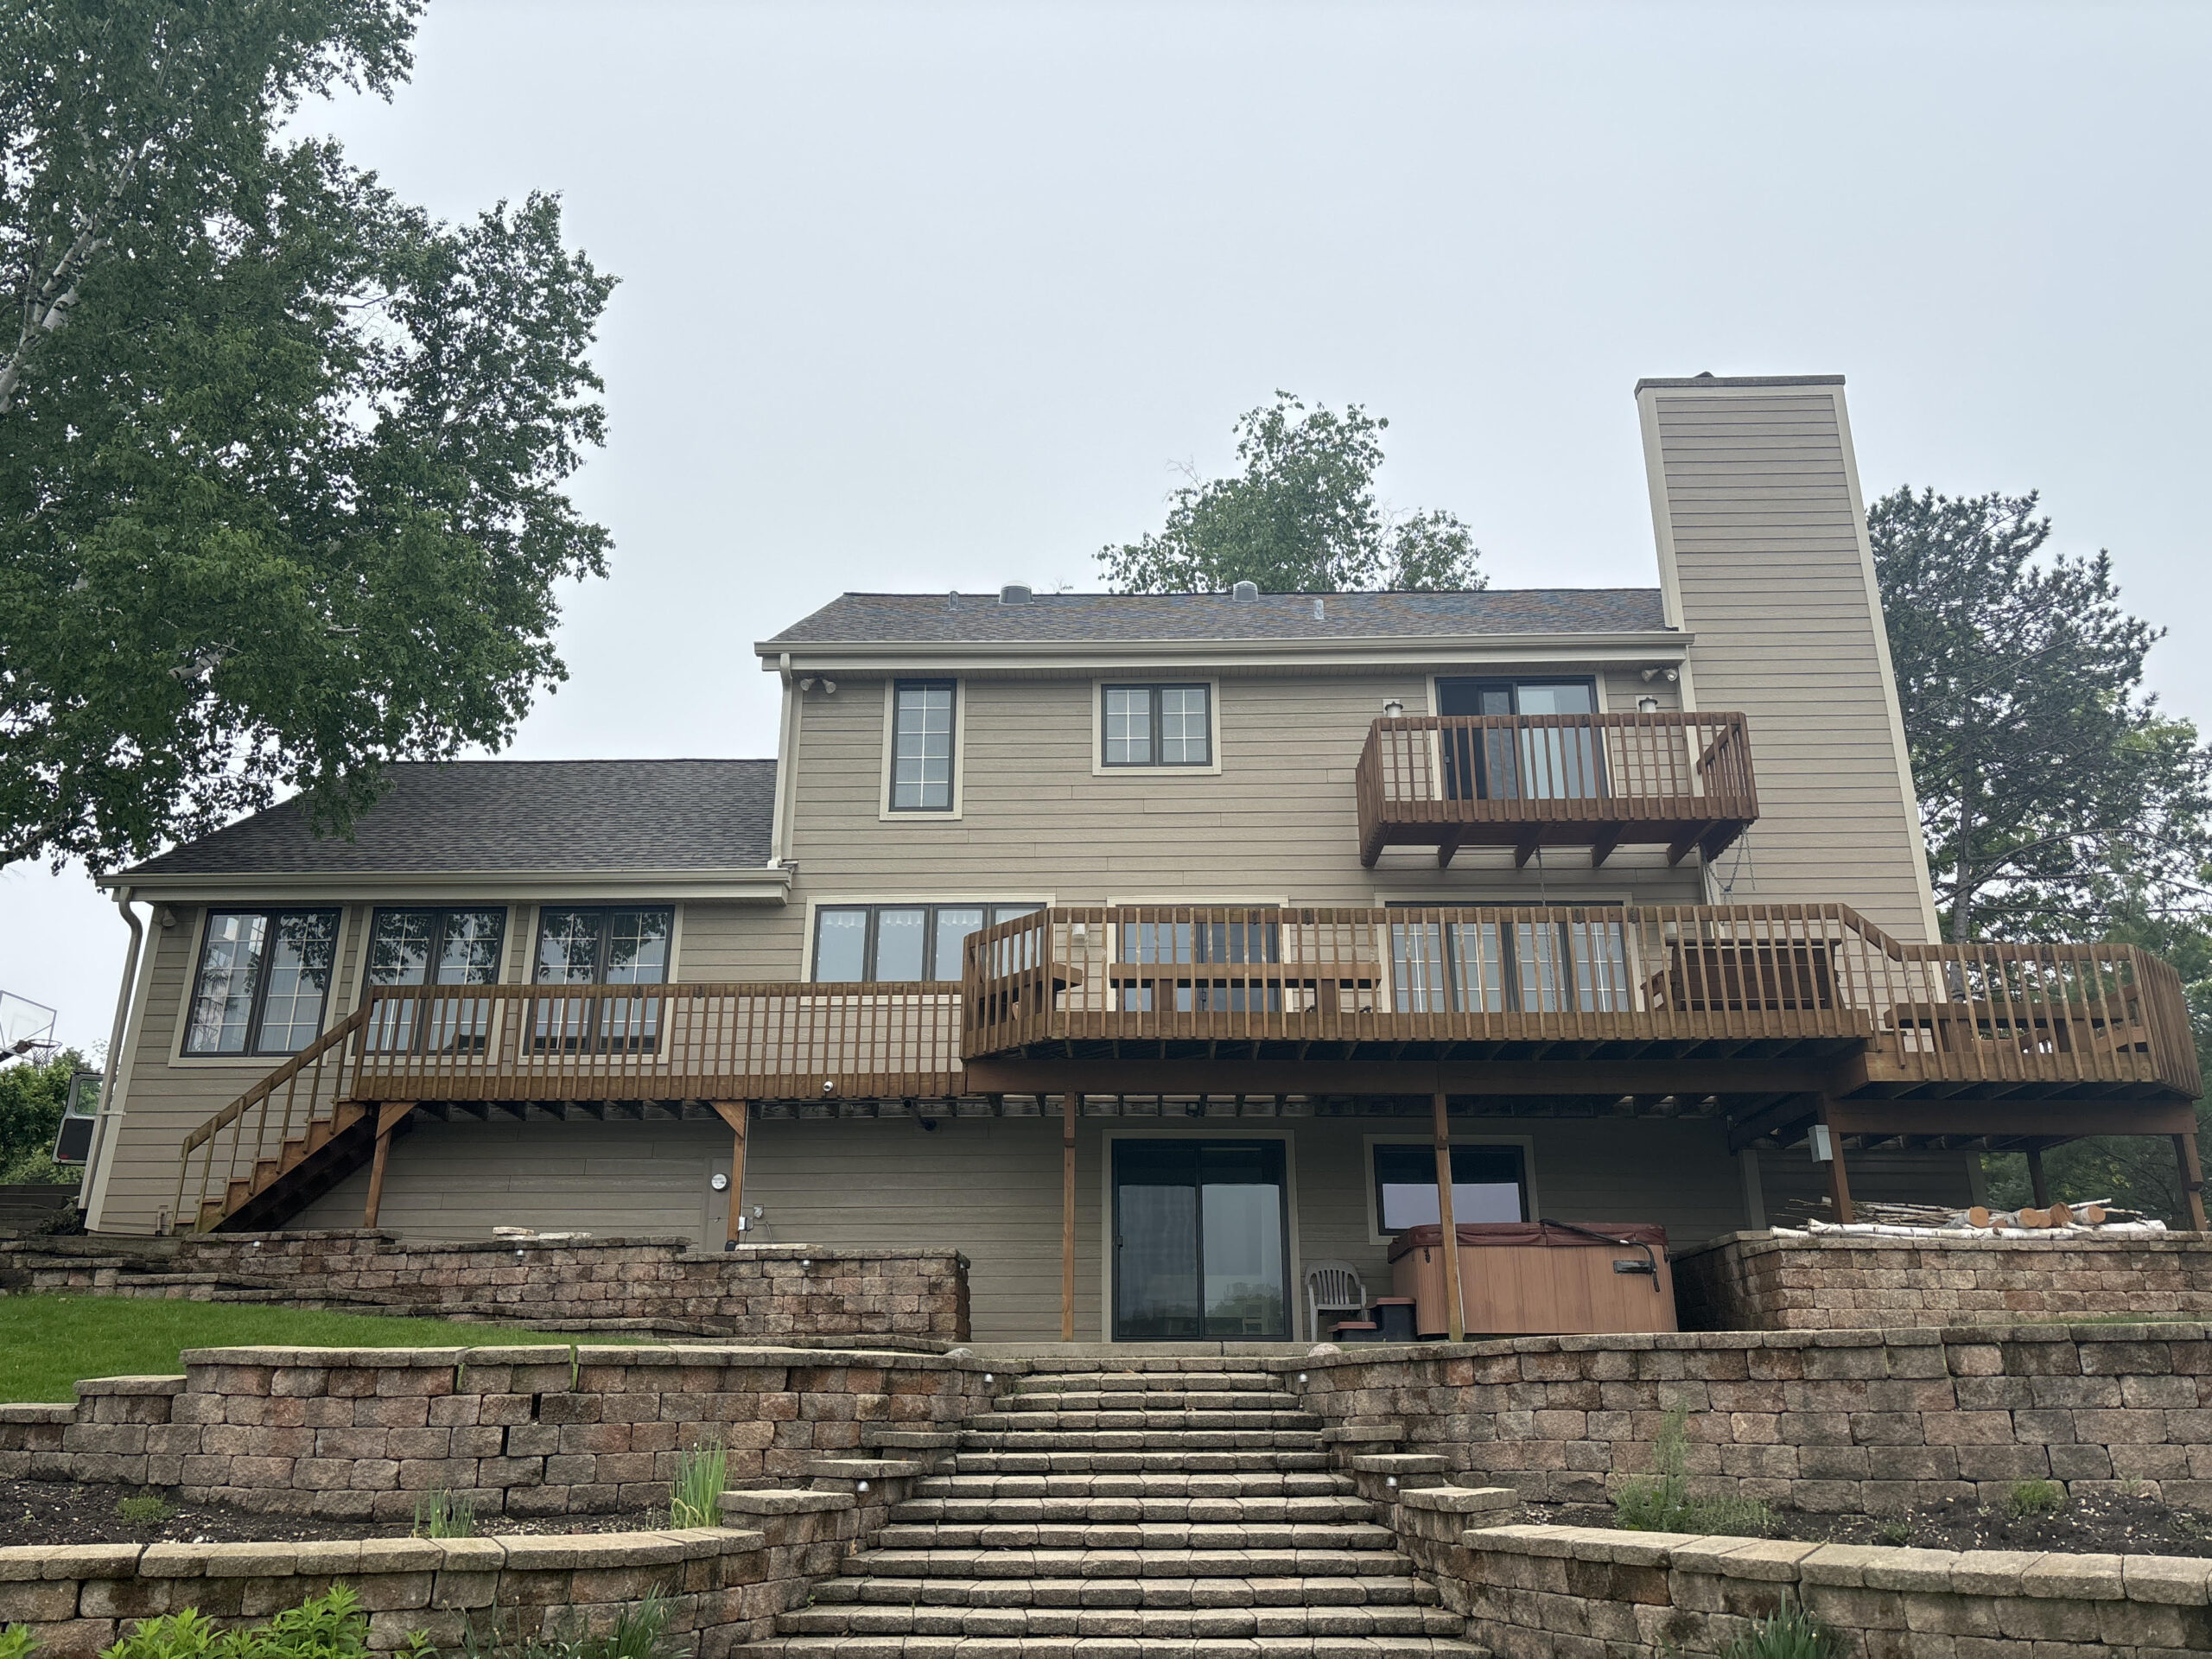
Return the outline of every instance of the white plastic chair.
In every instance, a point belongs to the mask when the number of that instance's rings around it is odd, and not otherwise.
[[[1366,1306],[1363,1284],[1356,1268],[1350,1262],[1332,1260],[1310,1263],[1303,1274],[1308,1297],[1310,1339],[1319,1341],[1325,1338],[1320,1316],[1324,1310],[1356,1318],[1363,1316]]]

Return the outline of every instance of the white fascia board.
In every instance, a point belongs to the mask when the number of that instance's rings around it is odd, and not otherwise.
[[[134,899],[143,901],[181,900],[197,903],[231,898],[257,902],[481,899],[486,900],[577,899],[711,899],[780,905],[787,902],[794,873],[785,868],[747,867],[724,870],[580,870],[573,872],[238,873],[130,875],[122,872],[96,878],[103,887],[129,884]]]
[[[1681,660],[1694,642],[1694,633],[1672,629],[1623,632],[1247,640],[1205,639],[1162,641],[817,642],[790,649],[767,641],[757,646],[765,671],[799,673],[943,671],[951,668],[1084,673],[1204,665],[1233,669],[1295,671],[1408,666],[1428,668],[1491,662],[1649,662]]]

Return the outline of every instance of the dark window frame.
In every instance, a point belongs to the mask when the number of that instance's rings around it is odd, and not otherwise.
[[[896,813],[949,815],[957,810],[959,798],[959,746],[962,697],[957,677],[897,678],[892,682],[892,705],[887,772],[886,810]],[[899,781],[898,775],[902,696],[908,691],[944,690],[949,693],[949,721],[946,732],[944,797],[943,804],[930,804],[925,798],[913,804],[903,805],[899,802]],[[925,798],[930,785],[925,781],[918,785]]]
[[[361,983],[364,990],[373,988],[370,978],[380,925],[388,915],[425,914],[431,916],[434,946],[442,949],[447,920],[453,915],[490,912],[498,915],[493,979],[480,983],[499,984],[505,970],[512,906],[505,904],[390,905],[373,907],[363,949]],[[444,982],[435,978],[438,964],[434,956],[426,964],[425,987],[434,987]],[[556,909],[588,908],[588,906],[555,906]],[[458,986],[473,982],[452,982]],[[534,976],[536,958],[531,962]]]
[[[1099,688],[1099,765],[1112,770],[1173,769],[1177,770],[1206,770],[1215,766],[1217,752],[1215,728],[1216,698],[1212,682],[1102,682]],[[1199,760],[1168,760],[1164,758],[1162,692],[1198,690],[1205,696],[1205,756]],[[1114,760],[1109,753],[1107,697],[1116,691],[1147,693],[1149,759],[1140,760]]]
[[[602,924],[598,933],[592,979],[583,982],[541,981],[537,976],[542,960],[545,918],[548,912],[594,912],[606,918],[620,913],[656,913],[667,917],[666,950],[659,980],[625,982],[646,985],[671,983],[676,938],[676,906],[671,904],[543,903],[537,906],[525,983],[552,991],[565,984],[596,986],[611,983],[606,977],[611,930]]]
[[[1503,690],[1513,707],[1503,712],[1516,716],[1522,712],[1519,707],[1520,691],[1524,688],[1576,685],[1588,689],[1592,715],[1599,712],[1598,681],[1595,676],[1562,674],[1511,677],[1492,676],[1437,676],[1435,680],[1437,704],[1441,713],[1446,685],[1469,688],[1479,700],[1484,693]]]
[[[181,1055],[188,1058],[233,1058],[300,1053],[315,1038],[296,1048],[270,1048],[262,1041],[269,982],[267,950],[274,941],[278,918],[289,916],[325,916],[332,918],[331,958],[315,1018],[315,1036],[327,1030],[332,993],[342,966],[344,939],[343,906],[210,906],[204,914],[194,976],[185,1009]],[[208,966],[208,950],[216,919],[231,916],[262,917],[267,924],[260,953],[257,956],[246,1020],[247,1044],[238,1050],[196,1049],[192,1046],[195,1010],[199,1007]]]
[[[921,959],[925,968],[937,961],[938,914],[942,911],[979,910],[984,912],[983,929],[1046,908],[1042,902],[937,901],[916,900],[855,904],[823,904],[815,908],[810,952],[808,982],[821,984],[900,983],[908,982],[879,980],[876,974],[880,912],[920,910],[925,912]],[[825,980],[821,977],[823,921],[830,913],[848,914],[864,912],[868,918],[863,940],[861,978],[853,980]],[[958,982],[924,980],[920,983],[953,983]]]
[[[1408,971],[1396,931],[1403,926],[1435,926],[1444,1008],[1454,1012],[1610,1012],[1608,999],[1634,996],[1624,977],[1611,982],[1597,973],[1595,962],[1586,977],[1575,949],[1576,929],[1588,929],[1599,919],[1586,916],[1578,921],[1563,918],[1546,923],[1529,923],[1507,918],[1457,918],[1438,924],[1411,918],[1390,921],[1393,997],[1415,1001],[1402,982]],[[1463,982],[1459,968],[1463,955],[1449,930],[1486,925],[1497,929],[1500,1008],[1490,1011],[1473,1007],[1475,988]],[[1524,990],[1525,977],[1519,929],[1541,927],[1550,933],[1555,976],[1550,982],[1559,1003],[1556,1008],[1529,1007]],[[1485,899],[1463,900],[1442,907],[1429,900],[1387,900],[1385,909],[1410,912],[1434,908],[1506,911],[1521,907],[1521,900]],[[1569,907],[1584,912],[1626,911],[1628,900],[1590,900]],[[1618,921],[1605,921],[1625,951],[1625,914]],[[1541,966],[1531,969],[1543,981]]]
[[[1408,1228],[1391,1225],[1385,1207],[1382,1165],[1386,1155],[1412,1154],[1426,1161],[1429,1185],[1433,1186],[1434,1146],[1429,1141],[1380,1140],[1369,1141],[1367,1154],[1369,1190],[1373,1207],[1375,1236],[1394,1238]],[[1453,1187],[1480,1183],[1461,1181],[1458,1161],[1460,1153],[1484,1155],[1510,1154],[1515,1164],[1520,1220],[1532,1220],[1529,1181],[1529,1148],[1517,1141],[1451,1141]],[[1434,1225],[1425,1222],[1410,1225]]]

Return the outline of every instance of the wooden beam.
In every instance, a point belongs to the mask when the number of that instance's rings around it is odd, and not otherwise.
[[[1817,1114],[1817,1103],[1801,1094],[1788,1094],[1739,1119],[1732,1120],[1726,1132],[1728,1147],[1732,1154],[1738,1152],[1753,1141],[1796,1126]]]
[[[364,1227],[373,1229],[378,1224],[392,1133],[397,1125],[415,1109],[416,1103],[385,1102],[378,1105],[373,1157],[364,1213]]]
[[[1063,1082],[1063,1216],[1061,1249],[1061,1338],[1072,1343],[1075,1332],[1076,1156],[1076,1128],[1080,1093]]]
[[[1592,844],[1592,868],[1601,868],[1620,842],[1626,827],[1619,823],[1602,826]]]
[[[1523,832],[1516,842],[1514,861],[1516,868],[1524,868],[1538,849],[1543,838],[1542,830],[1537,829]]]
[[[1849,1224],[1855,1219],[1846,1167],[1842,1133],[1834,1127],[1830,1116],[1831,1104],[1824,1096],[1821,1103],[1821,1121],[1828,1126],[1828,1187],[1835,1219],[1839,1224]]]
[[[2202,1195],[2204,1182],[2196,1136],[2193,1128],[2189,1131],[2177,1134],[2172,1137],[2179,1167],[2190,1230],[2200,1234],[2208,1230],[2206,1210]]]
[[[2028,1149],[2024,1154],[2031,1183],[2032,1202],[2037,1208],[2048,1208],[2050,1203],[2049,1188],[2040,1145]]]
[[[1449,868],[1461,845],[1464,836],[1464,829],[1455,827],[1446,830],[1438,844],[1437,862],[1439,868]]]
[[[1444,1268],[1445,1292],[1447,1302],[1447,1337],[1455,1343],[1465,1339],[1465,1332],[1459,1255],[1457,1243],[1451,1151],[1448,1125],[1447,1096],[1438,1091],[1432,1096],[1433,1141],[1440,1216],[1440,1242]]]
[[[742,1242],[743,1223],[743,1198],[750,1108],[749,1101],[714,1101],[709,1104],[733,1132],[732,1170],[730,1174],[725,1250],[734,1249]]]
[[[1211,1065],[1199,1060],[1103,1060],[1090,1075],[1102,1092],[1134,1093],[1426,1095],[1441,1089],[1454,1096],[1802,1094],[1821,1091],[1831,1077],[1832,1063],[1811,1058],[1797,1060],[1499,1061],[1446,1065],[1427,1060],[1351,1061],[1309,1057],[1305,1062],[1231,1060]],[[1067,1063],[979,1058],[968,1062],[958,1092],[971,1094],[1055,1094],[1065,1086]]]
[[[1899,1134],[2037,1136],[2055,1140],[2106,1135],[2175,1135],[2196,1130],[2195,1112],[2190,1105],[2128,1102],[2076,1103],[2011,1100],[1975,1103],[1955,1098],[1938,1101],[1829,1101],[1829,1122],[1842,1134]]]

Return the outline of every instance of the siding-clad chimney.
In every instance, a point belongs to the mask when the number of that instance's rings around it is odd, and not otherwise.
[[[1761,805],[1761,820],[1709,873],[1711,897],[1734,902],[1843,901],[1907,941],[1936,938],[1936,920],[1840,376],[1726,378],[1641,380],[1637,387],[1668,620],[1694,634],[1685,705],[1746,714]]]

